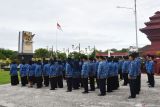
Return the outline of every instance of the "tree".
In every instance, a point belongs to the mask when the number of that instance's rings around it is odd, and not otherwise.
[[[66,53],[57,52],[57,57],[60,59],[65,60],[67,57]]]
[[[0,51],[0,59],[6,59],[6,56],[2,53]]]
[[[36,49],[35,52],[35,57],[40,58],[48,58],[49,57],[49,53],[47,49],[39,48],[40,49]]]
[[[79,59],[83,57],[83,56],[87,56],[86,55],[78,52],[73,52],[69,54],[68,57],[76,59]]]

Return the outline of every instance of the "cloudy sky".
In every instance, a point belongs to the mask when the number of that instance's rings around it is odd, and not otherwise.
[[[99,49],[104,50],[114,48],[120,49],[124,47],[125,49],[132,45],[135,45],[134,15],[132,10],[122,9],[115,8],[118,6],[130,7],[134,7],[134,0],[0,0],[0,48],[4,48],[17,50],[18,46],[17,47],[18,41],[18,32],[23,30],[32,32],[36,34],[34,41],[34,49],[39,48],[44,48],[53,46],[55,49],[56,27],[57,22],[62,26],[63,32],[59,31],[57,32],[58,38],[58,49],[61,50],[64,48],[70,48],[71,50],[71,45],[81,43],[82,48],[88,47],[89,44],[92,48],[94,45]],[[160,7],[160,0],[137,0],[138,12],[138,28],[142,28],[146,25],[143,23],[149,20],[148,17],[152,16],[156,11],[160,10],[159,5]],[[139,44],[141,47],[151,43],[142,32],[138,32]]]

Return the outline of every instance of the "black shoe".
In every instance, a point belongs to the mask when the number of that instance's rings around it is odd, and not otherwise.
[[[95,89],[91,89],[88,91],[95,91]]]
[[[149,88],[153,88],[155,86],[151,86],[150,84]]]
[[[114,91],[107,91],[109,93]]]
[[[98,94],[98,96],[105,96],[107,94]]]
[[[82,92],[84,94],[90,93],[86,91]]]
[[[131,99],[136,98],[136,97],[129,96],[128,99]]]
[[[49,89],[52,90],[56,90],[54,89]]]
[[[71,90],[67,90],[66,92],[73,92]]]

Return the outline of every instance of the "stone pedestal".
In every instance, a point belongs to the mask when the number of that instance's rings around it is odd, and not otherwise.
[[[25,54],[18,54],[18,59],[19,57],[20,62],[25,61],[25,63],[28,63],[31,59],[32,61],[33,55],[33,53],[29,53]]]

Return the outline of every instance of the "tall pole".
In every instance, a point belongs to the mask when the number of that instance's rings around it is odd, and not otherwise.
[[[58,32],[56,28],[56,56],[57,58],[57,53],[58,47],[57,43],[58,39],[57,41],[58,37]]]
[[[138,47],[139,49],[138,44],[138,32],[137,27],[138,29],[137,24],[137,0],[134,0],[135,8],[135,13],[134,11],[135,15],[135,25],[136,37],[136,46],[138,52]]]
[[[20,36],[21,32],[19,32],[18,43],[18,53],[22,53],[20,51]]]
[[[80,42],[78,48],[79,46],[79,55],[80,53],[80,48],[81,50]]]

